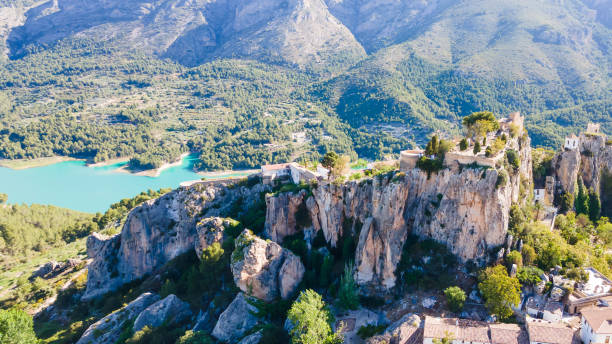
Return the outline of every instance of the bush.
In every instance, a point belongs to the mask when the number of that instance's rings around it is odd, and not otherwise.
[[[527,244],[524,244],[522,248],[522,255],[523,263],[526,265],[531,265],[535,262],[537,258],[535,250],[533,247]]]
[[[522,268],[518,270],[517,276],[518,280],[524,285],[528,285],[533,286],[539,283],[541,280],[540,276],[544,273],[541,269],[531,266],[527,266]]]
[[[459,146],[459,147],[461,151],[465,151],[468,147],[468,142],[466,138],[464,138],[460,141]]]
[[[21,310],[15,309],[9,309],[7,310],[0,310],[0,343],[13,344],[30,344],[38,342],[33,327],[33,321],[31,316]]]
[[[456,286],[445,288],[444,292],[450,310],[456,313],[460,312],[463,308],[466,299],[466,295],[464,291],[460,288]]]
[[[212,338],[203,332],[196,332],[189,330],[175,342],[178,344],[213,344],[214,342]]]
[[[506,262],[508,267],[511,268],[512,264],[516,264],[519,269],[521,268],[523,264],[522,257],[521,253],[517,251],[513,250],[506,255]]]
[[[368,325],[360,327],[357,332],[360,338],[364,339],[364,340],[378,334],[383,332],[386,327],[387,326],[381,325],[368,324]]]
[[[509,149],[506,152],[506,156],[510,165],[514,168],[514,171],[518,171],[520,167],[520,159],[517,152],[515,150]]]

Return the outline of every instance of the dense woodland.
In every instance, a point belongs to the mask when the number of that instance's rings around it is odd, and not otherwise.
[[[129,157],[132,170],[150,169],[175,160],[185,151],[199,152],[201,160],[194,165],[199,169],[210,170],[257,167],[262,164],[296,160],[315,160],[331,149],[356,158],[380,159],[416,144],[423,144],[432,131],[439,130],[447,136],[460,134],[460,118],[474,111],[485,109],[501,114],[519,110],[526,114],[528,127],[535,146],[558,147],[565,134],[581,131],[589,120],[601,123],[604,131],[610,130],[609,100],[604,91],[586,93],[552,85],[529,85],[462,74],[431,64],[411,54],[392,70],[379,68],[372,57],[334,78],[308,70],[296,70],[284,65],[242,60],[218,60],[191,68],[135,52],[119,50],[111,44],[82,40],[67,40],[19,59],[0,63],[0,159],[28,159],[56,155],[76,157],[98,162],[117,157]]]

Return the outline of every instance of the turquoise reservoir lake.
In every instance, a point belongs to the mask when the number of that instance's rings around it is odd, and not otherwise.
[[[92,213],[105,211],[113,203],[125,198],[133,197],[143,191],[170,187],[177,188],[181,182],[201,179],[203,177],[192,171],[195,156],[188,156],[182,160],[182,165],[170,167],[162,171],[158,177],[137,176],[132,174],[113,172],[126,163],[120,163],[98,167],[87,167],[84,161],[68,161],[46,166],[20,170],[16,170],[0,167],[0,193],[8,194],[8,203],[47,204]],[[246,175],[245,172],[229,173],[223,176],[233,176]]]

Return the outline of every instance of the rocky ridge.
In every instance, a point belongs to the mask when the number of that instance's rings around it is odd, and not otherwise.
[[[395,269],[400,260],[403,246],[408,234],[414,234],[421,238],[431,238],[444,244],[464,262],[471,260],[484,262],[491,251],[505,244],[510,205],[514,202],[518,202],[521,188],[521,177],[528,180],[531,175],[531,156],[529,139],[525,137],[510,144],[520,153],[521,165],[518,171],[511,170],[505,184],[498,184],[499,171],[495,169],[465,168],[461,171],[445,169],[430,176],[419,169],[341,184],[325,183],[313,188],[311,196],[304,191],[290,195],[270,196],[266,198],[267,212],[265,229],[267,237],[280,239],[304,231],[306,237],[313,238],[318,231],[322,231],[326,241],[335,247],[346,234],[354,235],[358,238],[355,256],[357,282],[379,291],[388,290],[395,285]],[[275,216],[279,214],[301,214],[301,221],[293,221],[288,217]]]
[[[234,180],[225,182],[202,182],[187,188],[180,188],[157,199],[146,202],[129,213],[121,233],[109,238],[95,233],[87,239],[87,253],[93,260],[88,269],[87,289],[83,298],[87,300],[107,293],[126,283],[143,277],[159,268],[167,262],[185,252],[198,248],[203,248],[203,244],[222,239],[210,233],[222,233],[224,221],[220,219],[205,221],[208,230],[204,230],[203,224],[197,226],[199,220],[226,214],[239,202],[244,211],[260,200],[260,194],[266,190],[266,186],[258,183],[251,187],[236,185]]]

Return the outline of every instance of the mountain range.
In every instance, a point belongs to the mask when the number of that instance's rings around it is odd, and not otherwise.
[[[531,2],[492,0],[483,1],[445,0],[397,1],[389,0],[218,0],[96,1],[58,0],[38,2],[15,0],[2,0],[0,4],[0,37],[5,57],[2,68],[15,69],[18,63],[49,58],[49,54],[81,40],[105,45],[113,58],[110,65],[136,59],[132,54],[185,71],[229,60],[261,62],[269,69],[284,73],[290,69],[301,76],[293,85],[302,92],[290,97],[317,106],[321,112],[358,132],[389,135],[406,142],[423,143],[431,132],[438,130],[451,135],[458,135],[460,118],[473,111],[491,110],[499,114],[519,110],[526,114],[529,129],[536,145],[553,147],[559,144],[563,135],[577,131],[589,121],[601,123],[604,133],[612,131],[610,72],[612,64],[612,0],[540,0]],[[14,88],[15,82],[6,77],[0,88],[12,101],[14,114],[27,112],[28,101]],[[129,77],[151,79],[150,72],[129,71]],[[100,112],[83,109],[77,112],[100,119]],[[46,74],[59,75],[66,71],[51,66]],[[83,78],[86,72],[77,70],[69,75]],[[39,112],[20,117],[18,123],[25,117],[41,118]],[[350,133],[353,148],[360,139]],[[106,67],[87,69],[100,79],[96,71]],[[253,116],[260,117],[269,111],[263,109]],[[112,75],[115,81],[122,76]]]

